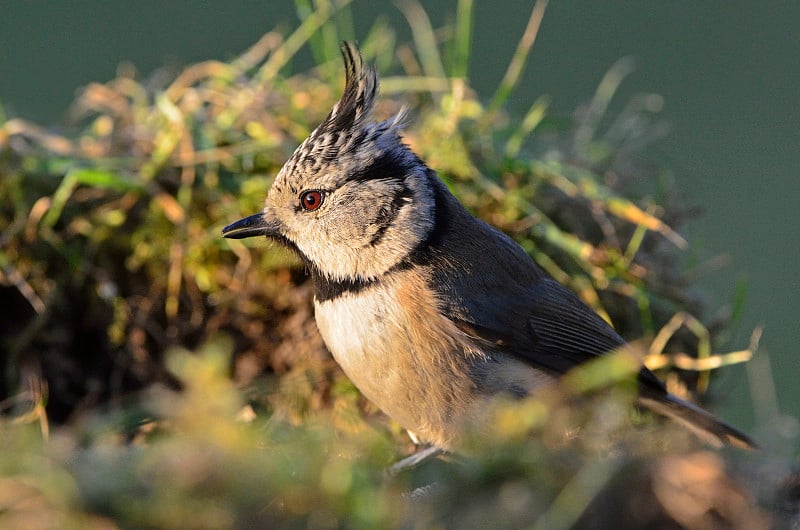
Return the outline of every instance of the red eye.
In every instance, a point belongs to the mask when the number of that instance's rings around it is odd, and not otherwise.
[[[300,199],[301,205],[305,210],[310,211],[315,210],[320,207],[324,199],[323,193],[320,191],[306,191],[301,194]]]

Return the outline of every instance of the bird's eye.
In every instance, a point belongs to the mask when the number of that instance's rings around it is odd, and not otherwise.
[[[324,199],[324,195],[323,192],[315,190],[303,192],[300,196],[300,201],[301,205],[304,209],[308,211],[312,211],[318,209],[321,205]]]

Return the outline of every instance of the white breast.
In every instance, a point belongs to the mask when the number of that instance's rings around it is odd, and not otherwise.
[[[347,375],[365,396],[407,429],[416,433],[423,439],[448,447],[454,434],[454,426],[476,399],[476,387],[469,358],[473,360],[481,353],[472,351],[472,345],[458,329],[438,313],[435,297],[420,278],[410,271],[402,271],[356,293],[346,293],[334,299],[315,303],[317,324],[328,348]]]
[[[315,318],[326,344],[336,360],[354,382],[364,378],[381,377],[381,372],[391,370],[391,363],[386,361],[386,357],[397,332],[395,328],[402,316],[397,308],[397,304],[385,290],[372,289],[355,295],[345,294],[334,300],[330,300],[315,304]]]

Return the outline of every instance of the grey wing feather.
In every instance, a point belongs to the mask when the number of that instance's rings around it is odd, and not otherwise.
[[[576,295],[550,278],[544,279],[530,290],[529,343],[521,342],[506,330],[492,329],[462,320],[455,321],[465,331],[482,340],[489,340],[502,349],[537,366],[545,368],[558,374],[564,373],[583,362],[604,354],[624,344],[624,340],[601,318],[578,299]],[[661,381],[645,367],[638,374],[640,385],[640,403],[658,413],[678,421],[708,443],[715,446],[729,445],[744,448],[758,448],[757,444],[746,434],[722,422],[703,409],[669,394]]]
[[[533,340],[530,361],[542,364],[560,372],[566,371],[573,367],[594,357],[605,354],[626,343],[602,318],[579,299],[572,291],[551,279],[547,278],[531,290],[532,302],[529,324]],[[666,392],[662,382],[651,372],[644,367],[639,374],[640,382],[652,388]]]
[[[464,302],[457,311],[450,311],[448,316],[469,335],[494,344],[494,348],[505,351],[534,365],[558,374],[563,374],[580,364],[616,349],[626,342],[601,317],[586,305],[570,290],[550,278],[543,278],[531,286],[520,290],[519,297],[510,300],[504,293],[484,293],[486,299],[498,302],[493,307],[479,306],[476,299]],[[666,393],[663,385],[652,372],[643,367],[639,375],[639,381],[658,393]]]

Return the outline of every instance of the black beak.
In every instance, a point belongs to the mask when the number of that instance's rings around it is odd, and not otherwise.
[[[268,221],[264,213],[261,213],[252,215],[237,221],[223,228],[222,234],[225,238],[240,239],[256,236],[277,237],[281,235],[278,229],[277,223]]]

